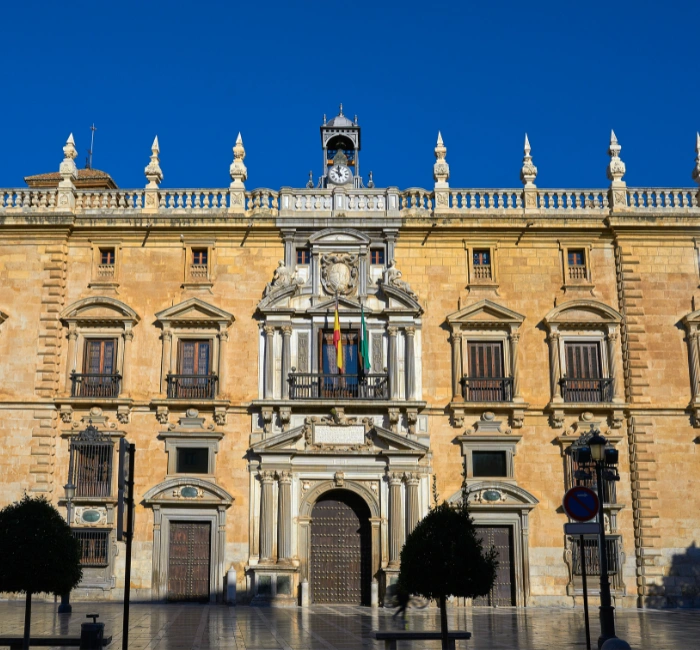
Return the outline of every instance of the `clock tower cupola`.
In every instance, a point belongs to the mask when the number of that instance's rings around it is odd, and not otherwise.
[[[324,117],[323,124],[320,129],[323,151],[323,173],[320,184],[323,187],[343,186],[358,187],[362,186],[359,167],[359,152],[361,147],[360,128],[357,121],[357,117],[352,121],[343,114],[343,107],[341,103],[338,115],[329,121]]]

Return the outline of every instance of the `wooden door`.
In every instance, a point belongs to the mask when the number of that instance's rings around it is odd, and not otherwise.
[[[507,401],[504,389],[503,350],[501,341],[468,341],[468,358],[469,368],[467,401]]]
[[[210,569],[210,557],[211,527],[209,522],[180,522],[172,521],[170,527],[168,579],[168,600],[175,601],[208,601],[210,597],[210,587],[209,583]]]
[[[514,561],[512,531],[512,527],[507,526],[499,527],[477,527],[477,531],[480,536],[485,550],[493,546],[497,552],[498,567],[494,584],[489,594],[474,600],[474,606],[515,606]]]
[[[323,495],[314,506],[311,517],[311,548],[310,569],[312,594],[314,603],[342,603],[368,605],[370,596],[371,568],[371,534],[369,520],[369,508],[359,496],[345,490],[333,490]]]

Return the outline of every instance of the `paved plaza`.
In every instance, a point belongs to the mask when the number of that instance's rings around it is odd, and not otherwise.
[[[227,607],[221,605],[133,604],[131,610],[129,650],[205,650],[216,648],[223,650],[345,650],[355,648],[384,648],[370,635],[374,629],[393,629],[398,624],[391,618],[391,611],[348,606],[315,606],[308,609],[288,608]],[[585,648],[582,611],[550,608],[494,609],[479,608],[471,611],[456,609],[449,613],[450,629],[466,629],[473,633],[473,639],[456,647],[474,650],[549,650]],[[629,642],[634,650],[695,650],[700,647],[700,616],[696,610],[623,610],[617,612],[617,633]],[[99,613],[108,633],[113,635],[112,650],[122,650],[122,608],[120,604],[96,602],[73,604],[73,615],[58,615],[53,603],[34,603],[32,633],[37,634],[78,634],[87,613]],[[24,609],[23,601],[0,602],[0,634],[22,633]],[[439,617],[436,609],[409,610],[407,624],[409,630],[439,629]],[[413,642],[403,648],[439,648],[439,642]],[[592,637],[595,643],[598,633],[597,623],[593,621]]]

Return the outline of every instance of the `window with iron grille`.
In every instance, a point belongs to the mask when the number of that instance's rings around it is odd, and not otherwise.
[[[84,432],[78,435],[70,444],[70,459],[69,480],[76,488],[75,497],[109,497],[112,493],[113,442],[101,436],[95,429],[95,435],[84,436]]]
[[[385,265],[385,253],[384,249],[370,249],[370,265]]]
[[[585,280],[587,277],[585,251],[582,249],[568,249],[567,253],[568,263],[569,280]]]
[[[82,529],[72,528],[73,536],[80,542],[81,555],[80,562],[83,567],[103,567],[109,565],[109,542],[110,530]]]
[[[592,576],[596,576],[600,575],[599,549],[599,541],[598,537],[592,537],[584,536],[583,547],[585,558],[586,574]],[[616,575],[621,569],[619,559],[619,537],[606,537],[606,545],[608,565],[608,575]],[[570,537],[572,545],[572,557],[573,571],[574,575],[578,576],[582,575],[582,565],[580,537]]]
[[[310,250],[301,248],[303,249],[297,249],[297,265],[306,265],[310,264]]]

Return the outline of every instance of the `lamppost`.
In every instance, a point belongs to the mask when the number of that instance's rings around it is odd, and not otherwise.
[[[69,482],[64,487],[67,510],[67,522],[70,527],[72,523],[72,501],[75,496],[76,488],[72,481],[72,455],[71,457],[71,467],[69,470]],[[58,608],[58,613],[72,613],[72,607],[70,603],[70,593],[61,594],[61,602]]]
[[[608,442],[592,424],[590,432],[581,439],[576,450],[576,460],[579,468],[575,475],[575,479],[590,479],[591,475],[581,466],[591,466],[595,473],[599,505],[598,515],[599,527],[600,602],[599,615],[600,620],[601,634],[598,640],[598,648],[602,648],[604,643],[611,638],[623,644],[615,647],[629,647],[624,641],[616,639],[614,609],[612,602],[608,572],[608,560],[604,516],[604,504],[606,497],[604,486],[604,481],[616,481],[620,479],[616,469],[619,459],[618,450],[608,446]]]

